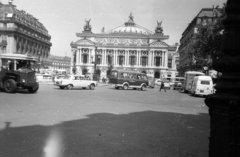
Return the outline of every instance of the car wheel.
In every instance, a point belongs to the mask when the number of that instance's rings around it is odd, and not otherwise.
[[[60,86],[59,87],[60,89],[64,89],[66,87]]]
[[[28,88],[28,91],[31,93],[35,93],[39,88],[39,84],[38,83],[36,84],[32,87]]]
[[[16,83],[13,79],[9,79],[5,81],[4,84],[4,88],[5,92],[10,93],[14,93],[16,90]]]
[[[73,88],[73,85],[69,84],[67,87],[68,90],[69,88],[69,90]]]
[[[115,89],[119,89],[119,87],[115,87]]]
[[[93,90],[94,88],[95,90],[95,85],[93,84],[92,84],[88,87]]]
[[[141,90],[144,91],[146,90],[146,85],[142,85]]]
[[[128,85],[126,83],[123,87],[124,90],[127,90],[128,89]]]

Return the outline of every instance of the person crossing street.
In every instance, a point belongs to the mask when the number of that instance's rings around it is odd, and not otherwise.
[[[163,82],[162,80],[159,91],[161,92],[161,89],[164,89],[165,93],[166,91],[164,84],[164,80]]]

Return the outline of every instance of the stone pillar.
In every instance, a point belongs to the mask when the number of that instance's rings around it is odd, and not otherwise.
[[[91,49],[89,49],[88,56],[88,64],[91,64]]]
[[[79,52],[77,48],[76,51],[76,65],[79,65]]]
[[[227,17],[223,22],[224,28],[223,41],[221,49],[224,55],[222,59],[213,60],[213,68],[219,72],[216,87],[216,93],[207,97],[205,100],[206,105],[209,107],[210,123],[209,153],[209,157],[240,157],[240,83],[239,85],[240,79],[240,41],[239,39],[240,35],[240,0],[228,0],[225,11],[226,11]]]
[[[125,59],[124,57],[125,63],[126,64],[124,64],[126,68],[127,64],[127,50],[125,50],[125,56],[124,54]]]
[[[82,62],[82,51],[83,50],[79,49],[79,66]]]

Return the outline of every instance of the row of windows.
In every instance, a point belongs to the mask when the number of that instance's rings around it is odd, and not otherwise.
[[[129,64],[132,65],[136,65],[137,63],[137,57],[135,56],[130,56],[129,59]],[[154,60],[155,65],[154,63],[154,65],[158,66],[162,65],[162,57],[155,57]],[[147,66],[148,64],[148,57],[141,57],[141,58],[140,62],[142,66]],[[125,57],[123,56],[118,56],[118,61],[117,61],[119,65],[124,65],[125,63]],[[88,55],[83,55],[82,63],[87,64],[88,62],[88,57],[89,59]],[[96,64],[102,64],[102,56],[97,56],[96,62],[98,63]],[[113,58],[109,56],[107,56],[107,64],[112,63],[113,63]],[[172,65],[172,61],[171,59],[171,63]]]
[[[147,76],[145,75],[131,73],[125,72],[121,72],[123,73],[119,73],[119,78],[131,79],[140,80],[147,80]],[[118,72],[114,71],[111,72],[111,77],[116,78],[118,77]]]

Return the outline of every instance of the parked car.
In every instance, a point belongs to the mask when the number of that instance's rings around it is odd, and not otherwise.
[[[177,90],[182,89],[182,83],[179,81],[175,81],[173,84],[173,90]]]
[[[160,87],[162,80],[160,79],[156,79],[155,81],[155,85],[159,85]]]
[[[167,79],[166,81],[165,79],[164,84],[165,89],[171,89],[171,86],[169,81]]]
[[[97,81],[94,81],[89,78],[90,77],[86,77],[83,75],[71,75],[67,77],[66,77],[63,79],[62,79],[55,81],[54,85],[59,86],[60,89],[65,89],[80,88],[84,88],[95,89],[95,88],[97,85]]]
[[[169,80],[165,80],[164,83],[165,90],[166,89],[170,89],[171,88]],[[161,79],[157,79],[155,82],[155,84],[160,86],[162,82],[162,80]]]

